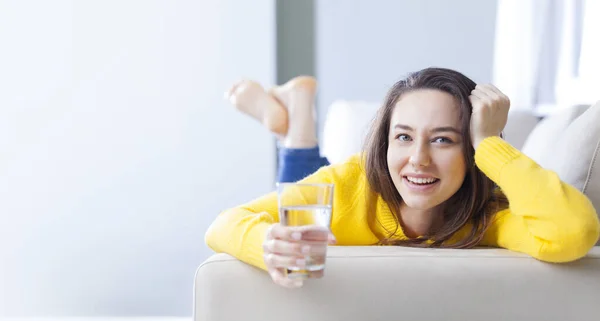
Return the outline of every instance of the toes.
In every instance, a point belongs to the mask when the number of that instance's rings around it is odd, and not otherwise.
[[[287,89],[292,90],[296,90],[305,91],[310,93],[314,93],[316,91],[317,83],[315,78],[310,76],[298,76],[288,81],[284,86]]]
[[[248,115],[262,123],[269,131],[279,135],[284,135],[287,131],[287,110],[273,96],[269,95],[259,83],[251,80],[240,80],[231,86],[231,87],[225,95],[231,104],[238,110]]]
[[[232,84],[226,92],[225,90],[224,97],[225,99],[230,100],[234,94],[242,84],[248,81],[249,80],[244,79],[240,79]]]
[[[317,82],[315,78],[311,76],[298,76],[291,79],[282,85],[273,87],[268,90],[268,94],[276,100],[288,110],[292,100],[297,99],[293,97],[304,99],[313,100],[316,93]],[[300,97],[296,95],[300,93]]]
[[[255,109],[254,106],[260,99],[261,95],[265,95],[264,90],[260,84],[254,81],[244,79],[234,84],[231,88],[229,92],[229,99],[231,103],[235,106],[239,108],[241,107],[244,111],[248,111],[248,109]]]

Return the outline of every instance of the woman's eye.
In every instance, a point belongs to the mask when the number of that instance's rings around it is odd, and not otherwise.
[[[396,136],[396,140],[397,139],[401,141],[410,141],[411,139],[411,137],[405,134],[400,134]]]
[[[434,142],[438,143],[442,143],[446,144],[454,142],[450,139],[445,137],[439,137],[434,139]]]

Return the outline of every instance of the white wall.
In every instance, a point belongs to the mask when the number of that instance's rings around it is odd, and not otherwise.
[[[196,267],[211,253],[202,241],[207,226],[220,211],[272,190],[275,156],[271,136],[257,124],[233,111],[222,99],[227,85],[243,75],[271,84],[275,81],[274,0],[248,1],[225,0],[101,0],[89,1],[0,0],[0,205],[0,315],[191,315],[193,278]]]
[[[432,66],[452,68],[461,71],[477,82],[490,82],[492,78],[493,46],[496,11],[496,0],[377,0],[316,0],[316,72],[320,88],[318,101],[320,125],[321,130],[328,106],[337,99],[362,100],[381,102],[389,88],[409,72]]]

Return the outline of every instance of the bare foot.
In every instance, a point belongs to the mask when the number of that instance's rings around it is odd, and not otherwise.
[[[288,127],[287,134],[282,139],[284,146],[288,148],[311,148],[317,146],[316,126],[315,121],[316,121],[314,105],[317,83],[315,77],[304,76],[300,76],[292,79],[283,85],[272,88],[269,93],[279,101],[287,109],[288,121]]]
[[[229,100],[238,110],[254,118],[263,124],[269,130],[275,134],[281,136],[286,134],[288,130],[288,115],[286,109],[279,102],[279,101],[267,93],[259,83],[249,80],[241,80],[233,85],[225,94],[225,98]]]

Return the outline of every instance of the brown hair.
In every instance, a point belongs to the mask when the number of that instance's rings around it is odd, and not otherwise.
[[[474,159],[474,149],[471,143],[470,132],[470,119],[472,108],[469,98],[471,92],[477,84],[461,73],[449,69],[439,68],[428,68],[411,74],[407,78],[399,81],[389,90],[383,105],[379,110],[367,139],[365,148],[366,156],[365,170],[370,187],[381,196],[397,219],[398,224],[402,225],[399,211],[402,201],[389,173],[387,161],[387,153],[389,141],[390,119],[393,111],[402,94],[419,89],[431,89],[438,90],[448,93],[454,97],[460,108],[459,115],[462,128],[463,153],[466,161],[467,171],[463,184],[457,192],[445,202],[444,222],[441,227],[421,237],[407,240],[394,240],[390,238],[398,231],[389,231],[390,235],[381,240],[381,244],[402,245],[425,247],[469,248],[477,245],[483,237],[485,231],[489,226],[493,216],[501,207],[507,207],[507,200],[499,191],[495,192],[496,185],[476,167]],[[458,231],[470,222],[472,226],[470,232],[465,238],[453,244],[446,244],[449,239]],[[429,245],[428,240],[433,241]]]

